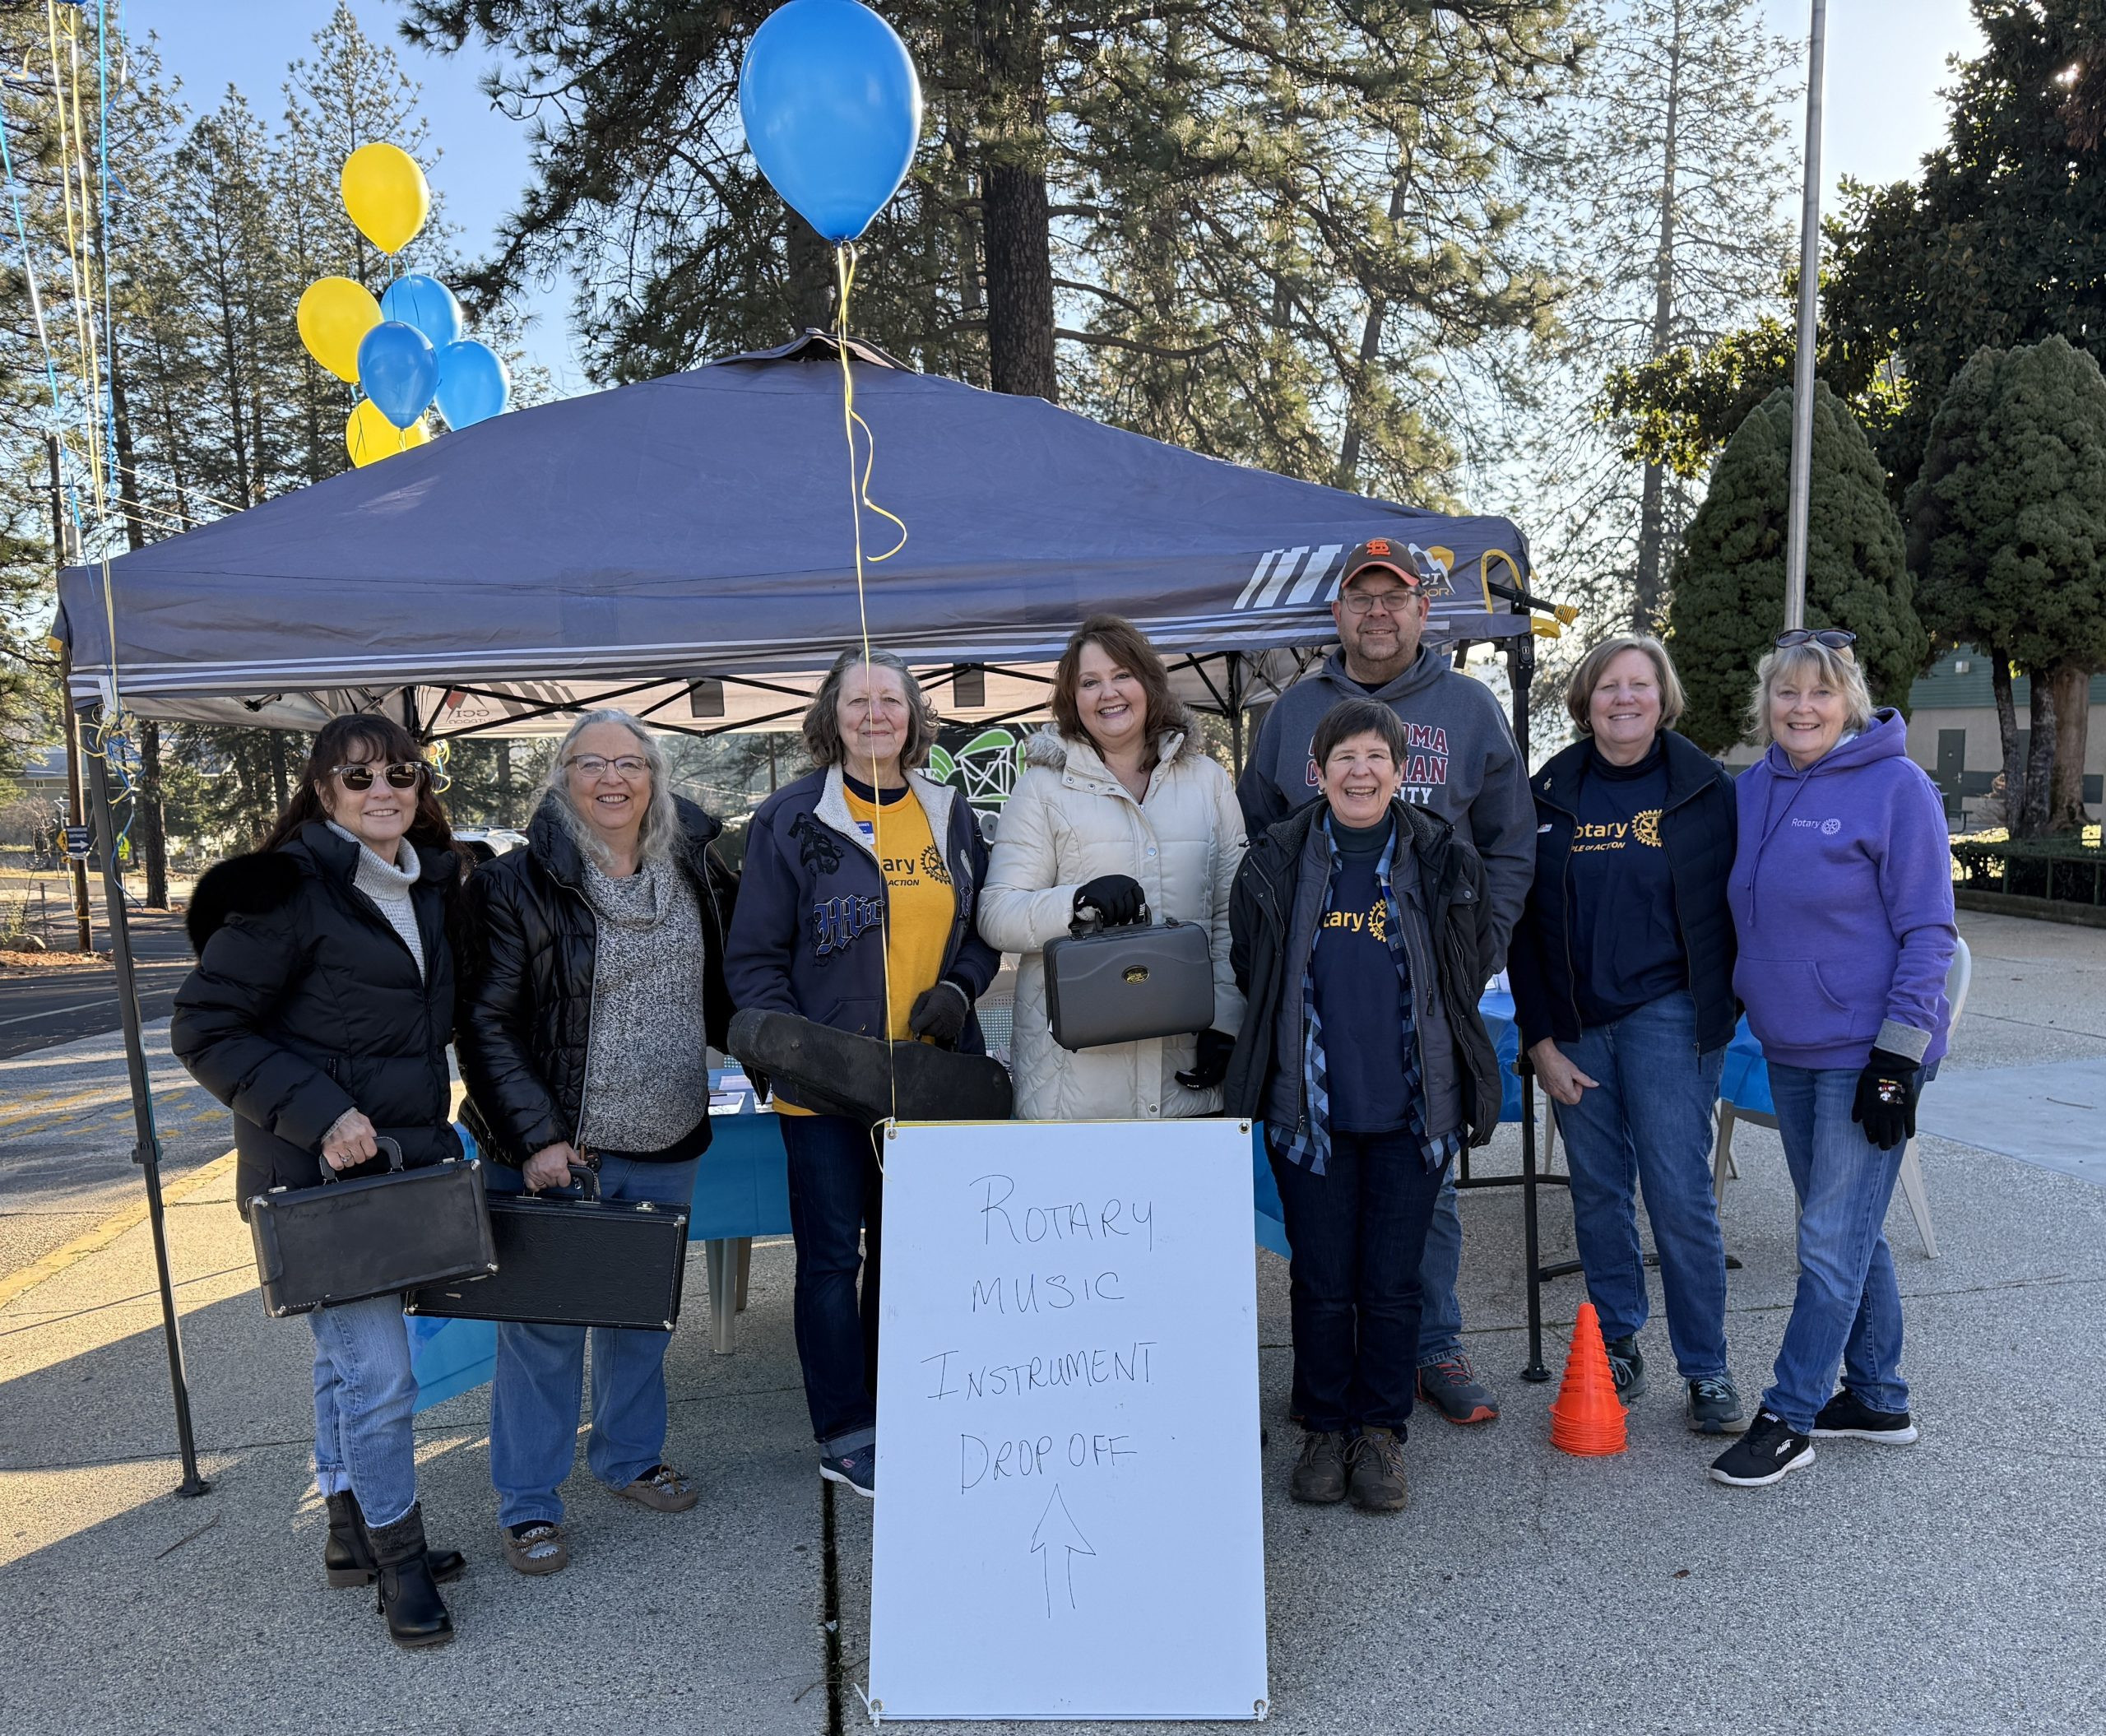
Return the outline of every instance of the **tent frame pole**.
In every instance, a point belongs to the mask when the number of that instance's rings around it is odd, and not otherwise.
[[[169,1256],[160,1173],[161,1148],[156,1129],[123,883],[117,863],[118,832],[110,794],[106,736],[103,750],[85,754],[92,787],[106,907],[137,1141],[131,1155],[142,1170],[183,1474],[177,1493],[184,1497],[203,1496],[211,1487],[198,1471],[188,1381]]]
[[[1540,1259],[1539,1194],[1542,1186],[1570,1186],[1567,1177],[1538,1172],[1535,1080],[1524,1049],[1519,1045],[1517,1024],[1517,1070],[1521,1083],[1522,1114],[1521,1123],[1522,1166],[1519,1176],[1472,1177],[1468,1170],[1467,1147],[1459,1160],[1458,1189],[1519,1186],[1522,1190],[1524,1240],[1524,1272],[1528,1334],[1528,1360],[1519,1376],[1528,1382],[1547,1382],[1552,1376],[1543,1360],[1541,1286],[1544,1281],[1580,1270],[1576,1261],[1544,1266]],[[1513,699],[1512,731],[1525,772],[1530,751],[1529,697],[1535,667],[1533,634],[1510,639],[1505,647]]]

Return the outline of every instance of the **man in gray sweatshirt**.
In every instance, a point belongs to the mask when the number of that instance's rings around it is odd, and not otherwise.
[[[1400,797],[1433,810],[1473,843],[1484,862],[1495,956],[1502,957],[1531,885],[1535,852],[1535,813],[1524,764],[1506,720],[1491,690],[1422,646],[1431,592],[1402,543],[1373,538],[1348,555],[1333,610],[1341,648],[1283,693],[1265,718],[1238,782],[1237,796],[1253,838],[1320,792],[1310,745],[1320,718],[1342,699],[1371,697],[1392,707],[1405,726],[1408,749]],[[1463,1237],[1452,1174],[1444,1184],[1429,1232],[1421,1270],[1422,1311],[1419,1348],[1419,1395],[1454,1423],[1492,1421],[1498,1410],[1463,1352],[1456,1288]]]

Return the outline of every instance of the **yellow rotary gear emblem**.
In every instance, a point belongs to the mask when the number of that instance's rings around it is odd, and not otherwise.
[[[1371,934],[1380,943],[1386,945],[1387,901],[1378,900],[1369,913],[1368,920]]]
[[[1638,843],[1656,848],[1661,847],[1660,828],[1661,810],[1655,809],[1639,811],[1633,818],[1633,834]]]

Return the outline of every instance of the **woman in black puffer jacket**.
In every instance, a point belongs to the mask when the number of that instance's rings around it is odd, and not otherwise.
[[[373,715],[332,719],[318,736],[299,790],[261,850],[220,863],[200,880],[187,920],[199,962],[178,991],[170,1034],[172,1051],[202,1085],[234,1112],[240,1209],[262,1191],[321,1186],[323,1164],[342,1177],[384,1171],[379,1140],[395,1140],[407,1166],[427,1165],[461,1153],[448,1121],[450,1089],[445,1050],[452,1023],[455,972],[448,934],[462,866],[420,749],[401,725]],[[378,1583],[381,1608],[397,1643],[413,1646],[445,1643],[453,1629],[435,1582],[457,1576],[466,1565],[457,1552],[427,1552],[416,1494],[411,1421],[416,1389],[398,1295],[319,1308],[308,1316],[315,1339],[316,1476],[331,1515],[325,1565],[332,1585]]]

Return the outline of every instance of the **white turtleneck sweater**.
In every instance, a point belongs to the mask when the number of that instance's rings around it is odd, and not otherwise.
[[[327,822],[332,832],[358,846],[359,854],[354,884],[369,898],[405,943],[416,963],[421,980],[428,974],[419,927],[410,891],[421,876],[421,866],[415,849],[406,837],[399,840],[397,863],[388,863],[350,831],[332,821]]]

